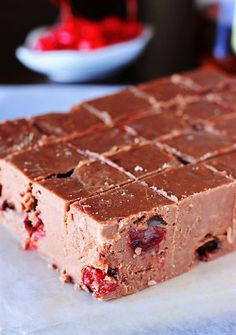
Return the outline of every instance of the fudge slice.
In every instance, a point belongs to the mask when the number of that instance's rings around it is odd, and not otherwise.
[[[142,96],[148,100],[156,102],[157,106],[163,106],[175,104],[182,100],[184,97],[195,96],[199,92],[187,86],[180,85],[170,78],[166,78],[162,79],[156,80],[145,84],[138,85],[136,89],[136,96]]]
[[[213,69],[202,69],[202,70],[186,72],[181,74],[174,75],[171,77],[172,81],[178,85],[188,88],[200,93],[208,92],[214,90],[219,90],[224,88],[230,85],[232,81],[232,80],[229,76],[225,75],[225,73],[217,71]]]
[[[93,113],[99,117],[103,120],[109,125],[119,122],[122,120],[131,118],[137,115],[144,114],[152,112],[153,106],[150,102],[143,98],[139,96],[137,96],[133,93],[132,89],[127,89],[117,93],[100,98],[93,100],[87,101],[84,105]]]
[[[37,248],[39,252],[51,260],[51,262],[63,271],[65,276],[66,272],[63,270],[67,268],[67,263],[68,253],[66,247],[67,221],[69,206],[73,201],[87,198],[96,194],[126,183],[130,182],[130,178],[124,173],[102,162],[97,161],[93,162],[86,161],[82,162],[76,168],[74,172],[70,177],[64,178],[55,178],[34,182],[32,186],[32,195],[35,200],[35,211],[40,218],[46,235],[35,242],[34,235],[30,240],[31,247]],[[75,235],[73,240],[83,243],[84,237],[80,235]],[[56,222],[56,229],[55,227],[54,222]]]
[[[32,124],[31,122],[25,119],[21,119],[14,121],[8,121],[0,123],[0,158],[3,158],[7,156],[28,148],[43,142],[46,140],[46,136],[36,128]]]
[[[236,142],[236,113],[227,114],[227,115],[223,117],[216,117],[211,119],[210,122],[214,130],[223,134],[224,134],[235,142]]]
[[[236,248],[236,233],[232,239],[232,232],[235,232],[235,195],[236,185],[235,181],[215,171],[213,171],[203,164],[197,165],[189,165],[164,172],[158,175],[146,178],[145,181],[149,186],[159,194],[175,201],[178,205],[178,213],[175,225],[174,241],[172,248],[171,263],[176,275],[189,269],[200,260],[207,261],[219,256]]]
[[[21,238],[22,233],[25,238],[25,229],[27,224],[29,229],[39,225],[40,220],[39,219],[38,214],[35,210],[36,202],[32,195],[32,184],[35,180],[39,180],[55,176],[56,177],[63,177],[71,174],[76,166],[83,158],[79,153],[68,145],[62,142],[63,143],[52,143],[30,149],[8,157],[5,159],[0,159],[0,168],[1,172],[0,176],[1,192],[1,208],[0,213],[1,217],[8,215],[12,212],[19,214],[19,220],[13,220],[11,224],[9,224],[9,228]]]
[[[125,128],[130,133],[147,140],[151,140],[159,138],[163,138],[171,136],[178,133],[186,128],[186,124],[184,119],[180,116],[179,116],[178,112],[171,110],[167,110],[159,114],[149,115],[139,119],[134,120],[130,122],[126,123]]]
[[[194,126],[201,125],[201,121],[210,121],[212,118],[224,116],[230,113],[232,113],[232,110],[224,107],[219,104],[216,102],[207,100],[202,98],[196,101],[192,101],[192,102],[186,104],[180,108],[179,113],[181,115],[194,127]],[[204,122],[203,125],[204,127]]]
[[[34,117],[32,120],[33,124],[42,132],[49,135],[54,135],[57,137],[62,137],[68,135],[72,135],[75,133],[82,133],[90,131],[103,126],[103,122],[94,115],[89,112],[83,105],[78,105],[72,109],[70,113],[50,113]]]
[[[155,172],[159,172],[171,168],[176,167],[181,164],[171,155],[167,153],[162,150],[154,143],[144,143],[137,144],[126,148],[112,155],[107,155],[106,158],[118,167],[133,175],[136,178],[141,178],[145,176]]]
[[[98,299],[107,300],[135,292],[151,285],[156,281],[164,280],[167,272],[173,240],[173,232],[176,213],[176,204],[169,200],[159,195],[141,183],[135,182],[71,204],[67,219],[67,252],[68,258],[67,272],[79,286],[88,291],[92,292]]]
[[[236,153],[235,151],[222,155],[218,156],[207,161],[207,164],[220,171],[228,176],[232,177],[232,178],[236,179]]]
[[[100,154],[108,152],[116,152],[119,148],[139,142],[139,138],[138,137],[118,128],[104,128],[91,133],[84,136],[81,136],[67,142],[69,144],[73,147],[80,152],[90,155],[96,154]]]
[[[225,152],[232,151],[235,147],[235,142],[229,137],[223,134],[220,134],[203,131],[197,132],[187,132],[173,137],[169,139],[160,140],[160,142],[167,151],[175,155],[182,161],[186,163],[193,162],[191,163],[202,161],[209,158]]]

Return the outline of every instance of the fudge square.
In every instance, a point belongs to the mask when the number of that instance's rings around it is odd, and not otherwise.
[[[62,281],[71,281],[78,287],[90,292],[99,300],[108,300],[130,294],[187,271],[198,262],[211,260],[236,248],[235,203],[236,185],[235,174],[235,139],[227,119],[234,120],[233,103],[226,94],[226,86],[233,90],[233,81],[219,72],[197,71],[152,82],[99,99],[92,100],[73,107],[67,114],[51,113],[26,120],[8,121],[0,124],[0,222],[19,239],[26,250],[36,250],[60,271]],[[197,118],[214,125],[206,129],[194,130],[189,127]],[[180,109],[195,101],[209,101],[213,104],[194,105],[195,111],[186,110],[179,114]],[[215,104],[220,106],[220,110],[215,111]]]

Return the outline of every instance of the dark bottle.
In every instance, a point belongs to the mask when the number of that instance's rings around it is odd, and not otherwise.
[[[236,58],[233,40],[233,33],[236,16],[235,8],[236,4],[236,0],[220,0],[216,1],[202,0],[198,0],[196,3],[196,26],[197,30],[196,41],[196,54],[199,65],[214,65],[230,73],[236,73]]]

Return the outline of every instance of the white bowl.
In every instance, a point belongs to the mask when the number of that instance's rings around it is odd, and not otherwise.
[[[100,79],[109,76],[134,61],[143,51],[154,34],[151,27],[145,27],[143,32],[140,36],[129,41],[119,43],[91,51],[83,51],[65,50],[49,51],[45,52],[32,50],[30,47],[45,28],[38,28],[29,33],[27,37],[24,45],[17,48],[16,53],[17,59],[30,69],[48,76],[52,80],[58,82],[85,82]]]

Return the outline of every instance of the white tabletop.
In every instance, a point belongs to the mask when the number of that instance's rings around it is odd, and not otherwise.
[[[179,277],[120,300],[103,303],[95,300],[87,293],[74,291],[73,285],[62,285],[58,278],[58,274],[47,267],[44,261],[39,258],[35,252],[26,252],[22,251],[4,229],[0,227],[0,335],[81,335],[181,335],[232,335],[236,333],[236,252],[211,263],[201,264],[190,272]],[[110,87],[89,87],[38,86],[34,87],[7,88],[0,87],[0,111],[1,119],[38,113],[50,110],[66,110],[73,103],[81,99],[90,97],[112,91]]]

